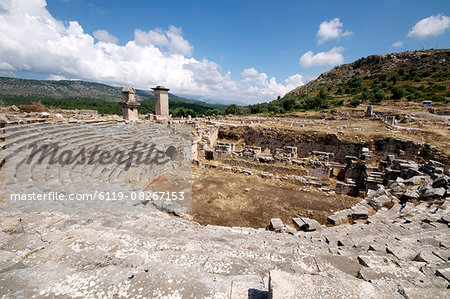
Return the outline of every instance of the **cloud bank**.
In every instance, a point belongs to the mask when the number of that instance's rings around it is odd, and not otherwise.
[[[230,72],[223,74],[219,65],[205,58],[198,60],[192,57],[194,48],[188,41],[183,38],[181,28],[171,26],[166,30],[159,29],[147,30],[135,29],[134,38],[123,45],[117,45],[118,39],[107,31],[102,29],[95,31],[91,35],[85,32],[80,24],[76,21],[63,22],[54,18],[47,9],[45,0],[4,0],[0,5],[0,72],[9,72],[26,71],[45,75],[49,78],[72,78],[96,81],[116,85],[132,85],[138,88],[148,89],[156,85],[166,85],[176,94],[220,100],[232,100],[249,103],[271,100],[304,83],[304,78],[298,74],[292,75],[281,83],[264,73],[260,73],[254,68],[245,69],[241,74],[243,81],[232,80]]]
[[[417,38],[422,39],[433,36],[437,36],[443,33],[446,29],[450,27],[450,17],[443,15],[438,14],[438,15],[433,16],[423,19],[414,25],[412,29],[408,32],[408,37],[413,37]]]

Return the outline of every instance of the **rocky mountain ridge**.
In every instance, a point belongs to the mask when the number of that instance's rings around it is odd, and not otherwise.
[[[289,92],[289,94],[298,95],[313,92],[322,87],[339,83],[347,80],[355,76],[372,76],[376,74],[386,73],[390,74],[402,68],[409,68],[412,66],[416,67],[418,71],[435,71],[439,70],[448,71],[450,64],[450,49],[440,49],[436,50],[433,49],[429,50],[411,51],[379,55],[371,55],[360,59],[354,62],[337,66],[331,70],[322,74],[316,79],[304,85],[300,86]]]

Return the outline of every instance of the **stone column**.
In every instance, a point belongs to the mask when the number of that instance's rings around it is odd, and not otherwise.
[[[373,115],[373,108],[370,104],[367,108],[365,115],[365,117],[372,117]]]
[[[169,116],[169,100],[168,93],[169,89],[164,87],[165,86],[158,86],[154,88],[151,88],[154,90],[155,106],[155,112],[156,116],[170,117]]]
[[[126,120],[133,121],[137,121],[138,119],[138,111],[137,106],[138,108],[141,104],[137,102],[135,98],[135,93],[136,93],[134,88],[130,86],[126,87],[125,86],[122,90],[123,101],[119,103],[122,107],[123,117]]]

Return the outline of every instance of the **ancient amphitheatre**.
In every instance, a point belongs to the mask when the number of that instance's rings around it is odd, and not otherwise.
[[[448,115],[429,114],[417,103],[394,104],[390,107],[361,105],[357,108],[269,116],[263,115],[170,118],[164,87],[156,87],[161,93],[156,98],[156,115],[139,116],[132,88],[123,88],[123,117],[98,115],[95,111],[72,111],[24,112],[14,106],[1,108],[2,151],[1,246],[0,294],[6,298],[55,297],[106,298],[299,298],[303,297],[408,298],[449,297],[450,217],[448,158],[450,145]],[[51,154],[30,161],[31,145],[47,145],[55,143],[59,151],[81,149],[88,151],[99,148],[113,153],[117,151],[145,150],[145,144],[154,143],[168,163],[135,165],[102,163],[100,159],[84,163],[52,161]],[[11,194],[78,193],[93,194],[99,190],[117,195],[152,191],[183,192],[192,199],[192,203],[155,200],[66,201],[48,200],[11,200]],[[171,146],[176,147],[176,155],[167,149]]]

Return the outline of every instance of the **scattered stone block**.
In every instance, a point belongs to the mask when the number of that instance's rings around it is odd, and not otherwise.
[[[443,187],[439,187],[441,188],[435,188],[427,189],[423,195],[424,198],[427,199],[435,198],[439,198],[443,197],[446,192],[446,189]]]
[[[261,172],[260,175],[262,178],[273,178],[274,176],[274,174],[265,172]]]
[[[320,228],[320,223],[313,219],[308,218],[304,217],[299,217],[301,218],[294,218],[292,219],[294,223],[300,230],[307,231],[314,231],[319,228]]]
[[[418,185],[422,183],[426,180],[426,176],[414,176],[409,179],[403,181],[404,184],[407,185]]]
[[[387,204],[391,203],[391,199],[387,196],[386,195],[382,195],[372,199],[368,202],[374,209],[378,210],[382,207],[387,205]]]
[[[292,235],[296,233],[297,231],[296,229],[288,225],[285,225],[281,231],[282,232],[290,234],[292,234]]]
[[[19,116],[17,115],[8,115],[10,114],[6,115],[6,118],[10,121],[17,121],[19,120]]]
[[[351,210],[352,210],[352,212],[351,216],[354,220],[359,219],[368,219],[369,215],[368,214],[368,209],[363,206],[360,205],[360,206],[353,207]]]
[[[50,117],[50,113],[46,112],[41,112],[40,114],[39,112],[39,117],[44,118],[49,118]]]
[[[434,188],[446,187],[450,185],[450,177],[446,175],[444,175],[437,178],[433,181],[432,186]]]
[[[407,200],[414,200],[419,199],[420,195],[419,194],[416,190],[407,190],[404,194],[403,192],[402,198],[406,199]]]
[[[9,108],[12,108],[10,109],[16,112],[19,112],[20,110],[17,106],[13,105]]]
[[[273,218],[270,220],[270,224],[269,229],[273,230],[274,231],[281,231],[284,227],[284,225],[281,219],[279,218]]]
[[[346,210],[339,211],[329,216],[328,217],[327,219],[328,223],[335,225],[341,224],[342,223],[348,220],[348,218],[351,214],[352,213],[350,209],[346,209]]]

